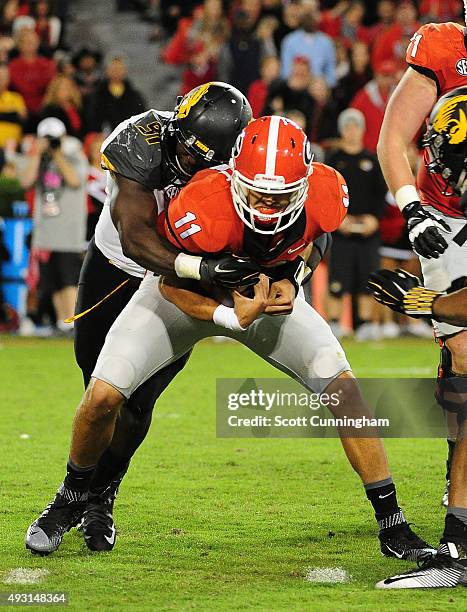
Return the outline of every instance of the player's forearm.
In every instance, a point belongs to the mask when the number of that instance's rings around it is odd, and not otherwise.
[[[415,186],[415,178],[411,169],[408,157],[408,149],[410,142],[406,142],[403,138],[390,134],[388,129],[384,129],[384,124],[381,132],[377,150],[379,162],[386,182],[391,193],[395,195],[399,189],[405,185],[411,185]]]
[[[172,286],[167,280],[162,278],[160,284],[160,290],[164,298],[172,303],[183,312],[189,316],[196,319],[206,321],[212,321],[215,311],[219,305],[219,302],[190,290]]]
[[[447,295],[442,295],[435,299],[433,306],[433,316],[436,320],[445,322],[454,325],[463,326],[467,325],[467,288],[466,288]]]
[[[144,268],[153,272],[158,275],[175,276],[175,260],[179,252],[167,242],[162,239],[158,234],[155,228],[142,224],[135,228],[123,227],[119,223],[117,227],[119,233],[123,252],[125,256],[131,259]]]

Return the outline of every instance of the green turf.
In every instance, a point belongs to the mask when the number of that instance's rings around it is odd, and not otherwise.
[[[373,589],[375,581],[414,564],[381,558],[370,506],[357,479],[346,462],[338,440],[236,440],[215,438],[215,377],[275,377],[274,370],[237,344],[199,344],[189,365],[161,399],[150,434],[133,463],[119,495],[115,513],[120,535],[112,554],[90,554],[75,531],[67,535],[59,551],[47,558],[33,557],[23,548],[24,530],[49,501],[62,477],[68,449],[71,418],[81,394],[81,382],[68,341],[0,339],[0,386],[1,390],[0,449],[0,528],[1,532],[0,581],[11,568],[46,568],[50,573],[43,583],[28,589],[69,592],[71,609],[131,610],[371,610],[443,610],[451,603],[455,609],[465,609],[465,590],[380,592]],[[389,440],[387,446],[400,499],[408,517],[431,542],[436,543],[442,529],[443,513],[440,503],[446,447],[442,440]],[[429,341],[380,342],[372,346],[346,343],[347,352],[357,374],[369,376],[431,375],[435,370],[438,349]],[[341,567],[352,575],[350,583],[330,586],[309,584],[303,577],[309,567]],[[13,588],[0,582],[0,591]],[[18,585],[14,590],[29,590]]]

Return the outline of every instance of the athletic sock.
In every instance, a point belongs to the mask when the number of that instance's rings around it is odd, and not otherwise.
[[[367,497],[372,504],[380,531],[395,527],[406,522],[403,513],[398,504],[396,490],[395,486],[391,477],[386,479],[364,485]]]
[[[446,480],[450,480],[450,475],[452,463],[453,456],[456,443],[456,441],[448,439],[447,438],[448,450],[448,455],[446,463]]]
[[[118,485],[127,471],[130,461],[129,459],[123,459],[113,454],[111,450],[107,449],[103,454],[99,460],[92,476],[89,489],[93,493],[98,493],[103,491],[114,482]]]
[[[63,484],[66,489],[70,491],[77,491],[83,493],[87,492],[95,469],[95,466],[80,467],[75,464],[69,459],[67,463],[67,473]]]
[[[441,537],[441,544],[447,544],[451,542],[457,544],[461,544],[465,551],[465,555],[467,556],[467,508],[462,508],[448,507],[447,513],[445,519],[445,526],[442,539]],[[467,558],[463,561],[467,564]]]

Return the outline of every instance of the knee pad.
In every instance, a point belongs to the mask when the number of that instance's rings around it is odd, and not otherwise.
[[[467,375],[461,375],[455,374],[452,370],[452,359],[451,354],[443,340],[441,348],[440,364],[438,368],[437,385],[435,396],[438,403],[443,409],[457,414],[459,424],[463,423],[467,418]]]

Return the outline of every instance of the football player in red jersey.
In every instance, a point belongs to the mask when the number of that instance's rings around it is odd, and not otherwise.
[[[343,350],[326,323],[303,298],[297,296],[309,249],[313,241],[325,232],[335,230],[347,212],[348,196],[344,180],[333,168],[311,162],[310,146],[303,131],[291,121],[277,117],[265,117],[250,123],[238,138],[231,162],[233,167],[223,166],[198,173],[171,203],[160,227],[172,243],[192,255],[194,264],[201,253],[205,256],[225,252],[257,262],[263,273],[252,297],[243,295],[232,286],[232,294],[202,296],[194,287],[174,278],[161,279],[149,272],[132,299],[109,331],[81,406],[109,416],[107,434],[97,439],[92,430],[81,430],[73,436],[71,454],[81,466],[96,461],[96,452],[102,452],[111,437],[119,407],[148,377],[187,352],[200,339],[221,334],[235,338],[271,363],[300,381],[312,392],[340,393],[341,401],[334,414],[369,415]],[[367,437],[353,437],[341,429],[342,444],[350,462],[361,478],[376,514],[381,550],[386,556],[420,559],[432,555],[433,549],[410,529],[399,506],[382,443],[374,430],[365,432]]]
[[[407,221],[414,250],[419,254],[426,288],[443,293],[454,283],[459,283],[467,272],[467,254],[466,212],[462,196],[466,190],[466,160],[467,64],[466,29],[455,23],[425,24],[412,38],[406,55],[409,67],[390,100],[381,132],[378,153],[388,185]],[[406,588],[455,586],[464,582],[467,571],[452,566],[467,556],[467,444],[463,434],[466,400],[464,392],[467,376],[467,331],[465,327],[432,321],[441,346],[441,361],[439,371],[438,403],[455,417],[460,424],[458,433],[451,415],[448,421],[454,439],[449,440],[448,475],[450,483],[445,530],[435,566],[428,566],[420,577],[413,575],[397,577],[379,585],[383,588]],[[407,148],[423,126],[430,115],[429,129],[425,137],[424,161],[415,180],[407,160]],[[444,158],[449,147],[452,164],[446,164]]]

